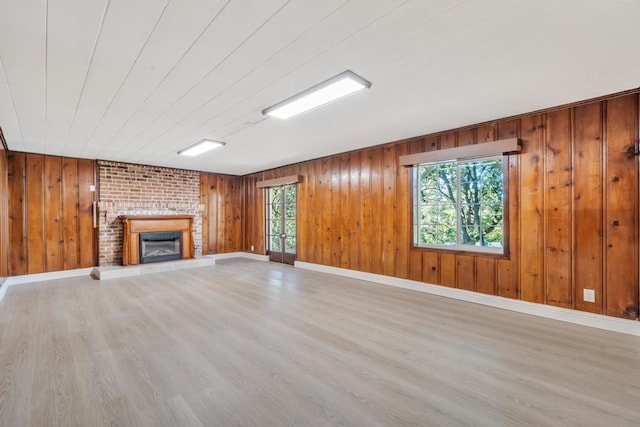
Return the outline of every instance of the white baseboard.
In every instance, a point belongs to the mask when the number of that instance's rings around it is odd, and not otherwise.
[[[410,280],[340,268],[305,262],[295,261],[295,267],[325,273],[367,281],[431,294],[508,310],[566,322],[640,337],[640,322],[633,320],[618,318],[547,305],[518,300],[436,285]]]
[[[203,257],[218,259],[240,258],[244,258],[249,259],[260,261],[269,261],[268,255],[263,255],[246,252],[231,252],[229,253],[211,254]]]

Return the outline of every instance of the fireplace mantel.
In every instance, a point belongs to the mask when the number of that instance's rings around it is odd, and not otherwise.
[[[195,253],[193,237],[193,215],[180,215],[120,215],[119,217],[123,224],[124,229],[123,250],[123,265],[136,265],[140,263],[140,254],[139,250],[140,246],[139,237],[140,233],[152,232],[175,231],[182,233],[182,259],[193,258]]]

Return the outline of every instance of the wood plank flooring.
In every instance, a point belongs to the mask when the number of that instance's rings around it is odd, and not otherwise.
[[[405,290],[268,263],[226,259],[216,266],[98,282],[85,277],[12,287],[0,304],[0,426],[390,426],[576,426],[637,426],[640,421],[640,338],[587,328]]]

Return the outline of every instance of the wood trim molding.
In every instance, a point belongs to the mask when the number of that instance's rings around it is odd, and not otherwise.
[[[144,220],[158,220],[181,219],[190,219],[194,218],[194,215],[184,214],[173,214],[163,215],[165,214],[147,215],[125,214],[124,215],[120,215],[117,217],[121,219]]]
[[[440,150],[419,153],[401,156],[399,158],[399,162],[401,166],[411,167],[417,164],[432,163],[443,161],[466,159],[477,157],[486,157],[518,152],[522,149],[518,138],[510,138],[491,142],[457,147]]]
[[[302,175],[290,175],[290,176],[260,181],[256,183],[256,188],[262,188],[271,187],[288,184],[298,183],[302,181]]]

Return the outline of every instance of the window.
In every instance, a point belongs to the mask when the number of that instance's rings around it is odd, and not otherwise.
[[[477,159],[449,161],[417,165],[414,169],[414,245],[422,247],[434,247],[497,253],[503,253],[504,239],[504,181],[503,156]]]

